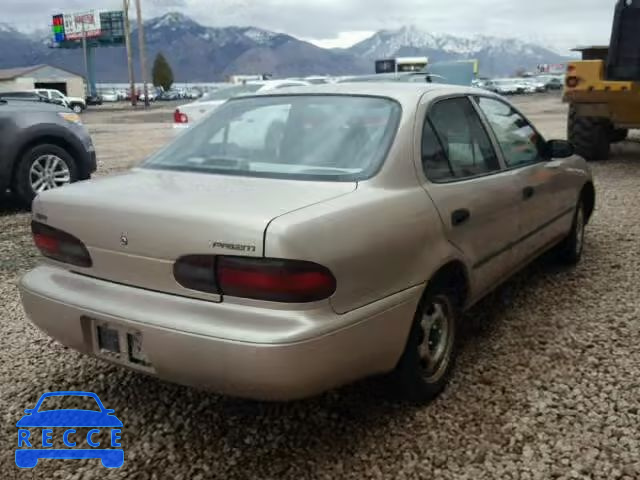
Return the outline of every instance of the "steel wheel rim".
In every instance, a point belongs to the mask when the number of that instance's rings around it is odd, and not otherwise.
[[[424,309],[420,322],[421,332],[418,351],[424,378],[428,383],[438,381],[447,369],[453,345],[455,326],[448,300],[442,297],[435,297]]]
[[[71,173],[69,168],[65,161],[56,155],[50,154],[45,154],[35,159],[31,166],[29,174],[30,184],[32,189],[36,194],[48,190],[60,187],[70,183],[71,179]]]
[[[584,215],[582,207],[579,207],[577,211],[576,218],[576,243],[575,241],[576,249],[576,254],[581,255],[584,244],[585,225],[584,224]]]

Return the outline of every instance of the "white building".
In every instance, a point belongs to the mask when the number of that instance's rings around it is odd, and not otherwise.
[[[15,91],[30,90],[38,88],[47,89],[56,89],[68,96],[85,98],[85,86],[83,77],[74,73],[55,67],[47,65],[34,65],[36,66],[23,67],[8,69],[0,69],[0,92],[7,91]]]

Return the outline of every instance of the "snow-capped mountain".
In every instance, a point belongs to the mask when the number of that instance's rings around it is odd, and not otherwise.
[[[148,41],[168,42],[183,39],[187,37],[199,38],[214,43],[220,48],[230,44],[243,43],[254,45],[270,45],[277,37],[282,41],[293,39],[293,37],[268,31],[253,27],[230,27],[218,28],[203,26],[184,14],[172,12],[145,22],[145,35]]]
[[[529,69],[540,63],[554,63],[563,61],[564,57],[544,47],[519,40],[478,35],[471,37],[465,37],[424,31],[414,26],[408,26],[393,30],[382,30],[371,37],[351,47],[347,51],[353,54],[371,60],[404,56],[422,55],[430,57],[430,62],[461,59],[478,58],[481,72],[490,75],[510,75],[520,68]]]
[[[431,62],[476,57],[480,62],[481,73],[492,75],[513,74],[518,68],[532,68],[539,63],[554,63],[564,60],[561,56],[545,48],[522,41],[479,36],[471,38],[426,32],[415,27],[381,31],[348,49],[324,49],[282,33],[278,33],[251,26],[215,28],[203,25],[183,14],[174,12],[145,21],[145,32],[149,70],[156,54],[162,52],[172,66],[176,81],[217,81],[233,74],[255,74],[270,73],[277,77],[323,74],[342,75],[374,73],[374,60],[389,57],[423,55],[428,56]],[[18,32],[6,24],[0,24],[0,43],[3,47],[3,53],[0,57],[0,68],[5,68],[46,63],[77,72],[84,71],[81,49],[65,50],[48,48],[50,32],[39,32],[29,35]],[[127,77],[125,52],[123,47],[99,48],[96,54],[97,79],[102,82],[125,82]],[[132,39],[136,69],[139,63],[137,59],[137,33],[134,28]],[[141,78],[138,70],[135,78]]]

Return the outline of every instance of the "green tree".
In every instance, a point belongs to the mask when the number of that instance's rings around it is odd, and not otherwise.
[[[165,91],[169,91],[174,81],[173,73],[170,65],[162,53],[158,53],[155,59],[153,66],[152,73],[153,85],[157,87],[162,87]]]

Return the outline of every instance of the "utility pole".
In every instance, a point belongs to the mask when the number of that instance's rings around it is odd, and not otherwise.
[[[82,20],[82,43],[83,53],[85,72],[85,76],[86,84],[85,95],[87,96],[91,95],[90,81],[89,67],[88,62],[87,41],[87,37],[84,18]]]
[[[123,0],[124,24],[125,42],[127,57],[127,62],[129,79],[130,89],[130,99],[132,107],[137,105],[137,96],[135,90],[135,83],[132,52],[130,34],[131,36],[130,27],[129,14],[130,0]]]
[[[145,106],[148,107],[149,105],[149,100],[147,80],[146,58],[145,43],[141,7],[141,0],[135,0],[136,4],[136,9],[138,32],[139,52],[140,56],[141,70],[141,74],[143,83],[144,99]]]

